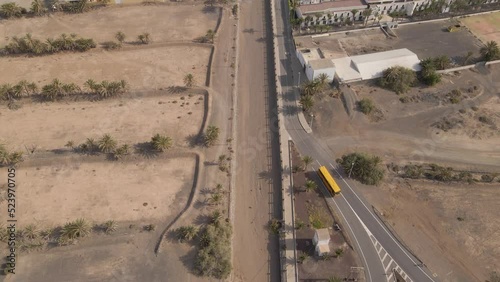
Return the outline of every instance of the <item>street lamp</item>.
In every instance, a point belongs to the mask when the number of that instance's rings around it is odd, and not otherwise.
[[[311,118],[310,126],[312,129],[312,124],[314,116],[313,114],[310,114]]]
[[[352,162],[350,172],[349,170],[348,178],[350,178],[352,171],[352,170],[354,166],[355,162]]]
[[[301,73],[299,70],[298,74],[298,78],[297,87],[299,87],[300,83],[300,77]]]

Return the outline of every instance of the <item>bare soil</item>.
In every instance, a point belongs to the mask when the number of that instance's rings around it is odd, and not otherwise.
[[[492,13],[464,18],[459,20],[468,27],[470,31],[478,37],[484,43],[489,41],[493,41],[500,42],[500,13],[497,12]]]
[[[183,79],[186,74],[192,73],[198,86],[205,84],[210,48],[194,46],[166,46],[151,44],[153,45],[145,45],[108,52],[100,50],[94,50],[84,53],[68,53],[39,57],[28,58],[24,57],[0,57],[0,63],[3,67],[0,72],[2,78],[1,83],[9,83],[14,84],[22,80],[26,80],[36,82],[41,86],[49,83],[56,78],[66,83],[73,82],[81,86],[86,80],[91,79],[98,81],[106,80],[110,81],[125,80],[132,90],[137,89],[157,89],[174,85],[184,85]],[[26,69],[31,70],[27,76]]]
[[[5,20],[0,22],[0,46],[6,45],[8,38],[15,36],[23,36],[27,33],[31,33],[33,37],[43,40],[50,37],[57,37],[63,33],[70,34],[74,33],[85,38],[93,38],[98,44],[107,41],[115,41],[114,35],[121,30],[126,36],[125,42],[136,41],[138,35],[146,32],[150,33],[153,42],[178,41],[190,41],[198,37],[205,35],[208,29],[214,30],[220,13],[220,9],[206,9],[203,5],[195,6],[169,6],[163,5],[147,6],[139,5],[137,6],[113,6],[99,9],[81,14],[69,14],[59,13],[48,16],[31,18],[24,18],[12,20]]]
[[[444,76],[442,82],[434,87],[415,87],[407,94],[399,96],[392,92],[380,88],[372,83],[362,83],[350,84],[355,94],[345,93],[355,100],[370,98],[383,113],[384,119],[375,122],[355,109],[349,109],[350,115],[346,113],[346,105],[339,99],[323,96],[316,104],[314,132],[325,141],[337,157],[347,152],[358,151],[376,154],[387,163],[405,164],[410,163],[435,163],[461,170],[500,173],[500,137],[497,130],[500,107],[498,94],[500,89],[497,78],[500,74],[500,66],[493,65]],[[360,190],[376,208],[380,210],[402,240],[437,276],[440,281],[484,281],[492,270],[499,269],[498,252],[500,242],[496,233],[500,228],[500,223],[495,217],[499,184],[495,182],[488,184],[477,184],[457,183],[445,184],[428,181],[409,181],[389,177],[378,187],[368,187],[358,184]],[[437,128],[435,124],[444,120],[461,119],[456,125],[446,130]],[[455,89],[462,91],[457,102],[451,102],[449,93]],[[478,120],[480,116],[488,117],[486,122]],[[409,97],[406,102],[399,101],[401,97]]]
[[[176,146],[185,147],[189,146],[187,138],[199,132],[204,113],[205,96],[187,92],[180,94],[170,94],[166,90],[153,95],[142,97],[128,97],[94,102],[84,101],[73,102],[33,103],[26,105],[15,111],[8,110],[5,106],[0,106],[0,123],[4,125],[0,129],[0,142],[7,144],[9,148],[20,150],[34,146],[40,150],[61,149],[71,140],[78,144],[82,143],[88,138],[98,139],[105,134],[110,134],[121,144],[126,143],[131,146],[135,144],[149,141],[152,136],[157,133],[164,134],[172,138]]]

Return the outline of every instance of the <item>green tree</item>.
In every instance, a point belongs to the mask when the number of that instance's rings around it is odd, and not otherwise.
[[[107,234],[109,234],[117,230],[117,225],[116,221],[112,220],[107,220],[102,226],[102,230]]]
[[[208,125],[206,132],[204,136],[204,142],[205,146],[209,147],[215,145],[219,138],[220,129],[217,126],[211,125],[209,127]]]
[[[179,241],[182,242],[190,241],[194,239],[197,235],[198,234],[198,230],[195,226],[191,225],[186,225],[188,226],[183,226],[178,228],[175,232]]]
[[[0,6],[0,16],[4,17],[5,18],[20,17],[22,16],[23,8],[19,6],[14,2],[9,2],[11,3],[6,3]]]
[[[337,161],[343,168],[346,173],[359,180],[361,183],[369,185],[378,185],[383,178],[384,172],[380,165],[382,161],[378,156],[373,156],[362,153],[352,153],[350,154],[344,155],[339,159]]]
[[[484,60],[487,61],[497,60],[500,59],[500,50],[497,42],[493,41],[488,41],[485,46],[483,46],[480,50],[480,52]]]
[[[157,133],[157,134],[152,137],[151,140],[151,144],[152,146],[156,151],[163,152],[171,148],[173,144],[172,140],[170,137],[163,135],[161,135]]]
[[[422,59],[420,64],[422,68],[421,71],[421,81],[427,85],[432,86],[440,82],[441,78],[440,73],[439,75],[436,71],[436,60],[431,58],[427,58],[423,60]]]
[[[305,183],[305,188],[306,192],[310,192],[316,190],[317,186],[316,182],[315,182],[312,180],[307,180]]]
[[[352,16],[352,21],[356,21],[356,14],[360,11],[356,9],[352,9],[354,10],[351,10]]]
[[[302,157],[302,161],[304,166],[304,169],[307,170],[308,166],[313,162],[313,158],[310,156],[306,155]]]
[[[232,231],[231,225],[225,222],[221,222],[218,224],[209,224],[199,232],[199,248],[195,258],[194,265],[195,270],[199,275],[211,277],[218,279],[226,279],[231,272],[232,267],[231,264],[231,255],[230,242]]]
[[[317,79],[320,89],[322,89],[328,85],[329,76],[327,74],[323,73],[321,73],[317,78]]]
[[[366,115],[368,115],[373,112],[374,109],[375,111],[375,106],[372,100],[367,98],[363,98],[363,99],[357,102],[358,109],[363,113]]]
[[[439,70],[443,70],[449,68],[451,65],[451,60],[448,56],[444,55],[443,56],[439,56],[435,58],[434,59],[434,66]]]
[[[44,0],[33,0],[33,1],[31,4],[30,11],[33,15],[38,16],[40,16],[46,13],[47,11],[47,10],[43,1]]]
[[[186,87],[193,87],[195,84],[195,80],[194,76],[190,73],[186,75],[185,75],[184,79],[184,83]]]
[[[126,37],[126,36],[122,31],[118,31],[115,35],[115,37],[120,43],[121,44],[123,43]]]
[[[368,8],[363,10],[362,14],[364,21],[364,22],[365,27],[368,23],[369,18],[372,14],[372,9],[370,8]]]
[[[313,96],[307,95],[301,95],[301,97],[299,103],[300,103],[302,107],[305,112],[309,112],[312,108],[314,105],[314,101],[312,97]]]
[[[90,224],[85,220],[83,219],[77,219],[77,220],[65,224],[62,229],[61,233],[61,237],[71,240],[78,238],[84,237],[90,234],[91,228]]]
[[[123,145],[118,147],[114,150],[113,155],[116,160],[118,160],[122,158],[130,153],[130,149],[129,145],[125,144]]]
[[[410,88],[416,81],[416,75],[413,70],[400,66],[395,66],[384,70],[383,75],[380,79],[379,82],[382,87],[389,89],[399,94],[407,92]]]
[[[211,29],[209,29],[206,34],[205,37],[207,41],[213,43],[215,38],[215,32]]]
[[[106,153],[111,153],[115,150],[117,146],[117,142],[108,134],[104,134],[98,142],[98,147],[101,152]]]
[[[138,41],[143,44],[149,44],[151,41],[151,37],[149,33],[143,33],[138,36]]]

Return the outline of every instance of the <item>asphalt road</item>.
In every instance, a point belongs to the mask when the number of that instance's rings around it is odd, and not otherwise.
[[[287,113],[285,117],[285,127],[301,153],[313,157],[316,161],[315,168],[324,165],[328,167],[342,189],[342,194],[328,200],[340,215],[345,224],[343,228],[349,233],[353,246],[358,253],[364,266],[366,281],[387,281],[393,268],[400,267],[412,281],[422,282],[429,281],[436,281],[426,268],[421,266],[421,262],[407,251],[392,235],[374,214],[370,204],[360,196],[353,182],[344,180],[342,171],[338,170],[335,163],[335,156],[331,154],[325,145],[311,134],[307,134],[303,129],[295,113]],[[300,64],[296,58],[289,25],[289,13],[286,0],[278,0],[276,3],[278,39],[280,65],[282,92],[278,95],[284,95],[284,108],[291,108],[295,106],[294,97],[298,80],[298,75],[293,76],[300,70]],[[384,264],[374,245],[379,243],[392,259]],[[303,71],[301,81],[305,81]],[[377,243],[373,243],[372,238],[376,239]],[[311,117],[306,117],[309,121]]]

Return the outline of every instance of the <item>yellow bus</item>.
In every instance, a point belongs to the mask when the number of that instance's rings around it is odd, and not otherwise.
[[[332,194],[332,195],[339,194],[341,191],[340,187],[337,184],[331,175],[328,170],[325,166],[321,166],[318,171],[318,173],[323,182],[328,189]]]

